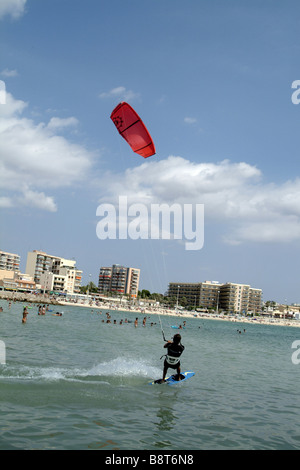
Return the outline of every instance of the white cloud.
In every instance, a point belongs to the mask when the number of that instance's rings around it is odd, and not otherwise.
[[[239,244],[245,241],[262,242],[292,242],[300,239],[300,222],[298,217],[277,214],[273,216],[271,220],[264,220],[254,221],[248,220],[245,224],[240,226],[233,235],[228,238],[224,237],[224,241],[230,244]]]
[[[57,209],[56,203],[54,201],[53,197],[47,196],[42,192],[34,191],[30,189],[25,186],[22,192],[22,197],[17,198],[19,205],[23,205],[40,209],[51,212],[55,212]]]
[[[205,218],[206,222],[218,223],[220,234],[225,242],[235,244],[247,241],[270,242],[288,242],[293,240],[300,239],[300,179],[285,182],[284,184],[264,183],[261,171],[257,168],[244,162],[234,163],[227,160],[217,163],[193,163],[181,157],[171,156],[163,160],[149,160],[134,168],[126,170],[124,174],[118,175],[106,175],[105,180],[109,193],[101,198],[101,202],[117,202],[118,195],[126,195],[130,204],[137,202],[148,204],[153,203],[182,204],[186,203],[190,204],[203,203],[205,207]]]
[[[18,18],[24,14],[26,2],[28,0],[1,0],[0,3],[0,18],[1,20],[4,16],[9,15],[14,19]]]
[[[11,93],[6,92],[6,104],[0,107],[0,118],[1,120],[0,124],[4,125],[4,123],[2,120],[12,118],[12,117],[21,115],[28,105],[27,103],[21,100],[18,100],[12,97]]]
[[[75,117],[63,118],[54,117],[52,118],[51,118],[47,126],[48,129],[52,129],[53,130],[58,129],[62,129],[68,127],[74,127],[78,125],[80,123],[79,122]]]
[[[58,134],[58,130],[70,126],[78,125],[77,119],[73,117],[63,119],[52,117],[48,124],[41,122],[37,124],[23,115],[27,105],[24,101],[16,100],[11,94],[7,92],[5,105],[0,106],[0,152],[1,156],[0,169],[0,187],[5,192],[3,205],[6,200],[6,206],[20,203],[19,195],[22,194],[22,204],[50,211],[56,210],[56,205],[52,196],[45,195],[45,191],[70,186],[84,179],[87,175],[91,166],[93,156],[83,147],[70,141]]]
[[[9,78],[10,77],[14,77],[18,76],[18,74],[17,70],[14,69],[12,70],[5,68],[7,69],[2,70],[2,72],[0,74],[1,76]]]
[[[131,101],[139,97],[141,95],[138,93],[136,93],[131,90],[127,90],[125,87],[121,86],[114,88],[107,92],[102,92],[104,93],[99,94],[99,98],[103,99],[108,98],[117,98],[120,100]]]
[[[185,117],[184,120],[185,123],[189,124],[193,124],[197,123],[197,119],[190,117]]]
[[[5,208],[9,207],[13,207],[13,203],[11,199],[12,198],[6,197],[0,197],[0,207]]]

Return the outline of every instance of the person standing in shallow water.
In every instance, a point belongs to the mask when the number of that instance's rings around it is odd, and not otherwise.
[[[28,312],[27,307],[24,307],[23,312],[22,323],[26,323],[27,319]]]

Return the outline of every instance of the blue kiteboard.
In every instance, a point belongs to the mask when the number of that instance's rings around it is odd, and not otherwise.
[[[186,380],[194,376],[195,374],[195,372],[191,371],[185,371],[187,372],[182,372],[180,375],[180,380],[178,380],[178,374],[174,374],[170,376],[165,379],[165,382],[162,382],[162,379],[159,379],[149,383],[151,384],[149,385],[158,384],[167,384],[172,385],[181,383]]]

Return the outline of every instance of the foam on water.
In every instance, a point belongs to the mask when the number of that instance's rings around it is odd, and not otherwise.
[[[0,371],[0,380],[6,379],[19,381],[20,380],[40,380],[51,381],[66,380],[72,381],[87,378],[116,377],[139,377],[150,378],[158,376],[162,373],[159,368],[152,366],[144,361],[140,360],[127,359],[123,357],[119,357],[109,361],[100,363],[88,368],[78,367],[73,368],[67,367],[66,368],[60,367],[18,366],[1,366]]]
[[[160,370],[141,360],[128,360],[122,357],[117,358],[107,362],[101,363],[93,367],[88,371],[87,375],[124,376],[134,376],[151,377],[160,373]]]

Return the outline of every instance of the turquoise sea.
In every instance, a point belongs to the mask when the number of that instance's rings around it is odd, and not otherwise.
[[[26,325],[21,322],[23,304],[17,303],[8,308],[8,302],[1,300],[3,310],[0,314],[0,340],[6,344],[6,364],[0,365],[0,449],[50,450],[97,449],[104,451],[131,450],[154,450],[158,451],[228,449],[300,449],[300,401],[299,396],[300,366],[292,362],[292,343],[300,339],[300,328],[235,323],[213,320],[187,319],[187,328],[181,332],[185,351],[182,357],[182,369],[196,371],[195,377],[178,385],[148,385],[151,380],[161,377],[163,361],[160,357],[165,353],[158,315],[147,315],[146,327],[142,326],[143,314],[111,311],[111,324],[105,323],[107,310],[93,310],[75,306],[49,307],[63,312],[63,317],[57,317],[48,312],[45,316],[37,316],[37,306],[30,309]],[[170,340],[176,331],[170,327],[180,322],[176,317],[160,316],[165,335]],[[120,320],[126,318],[132,322],[120,325]],[[136,329],[133,322],[137,316],[140,320]]]

